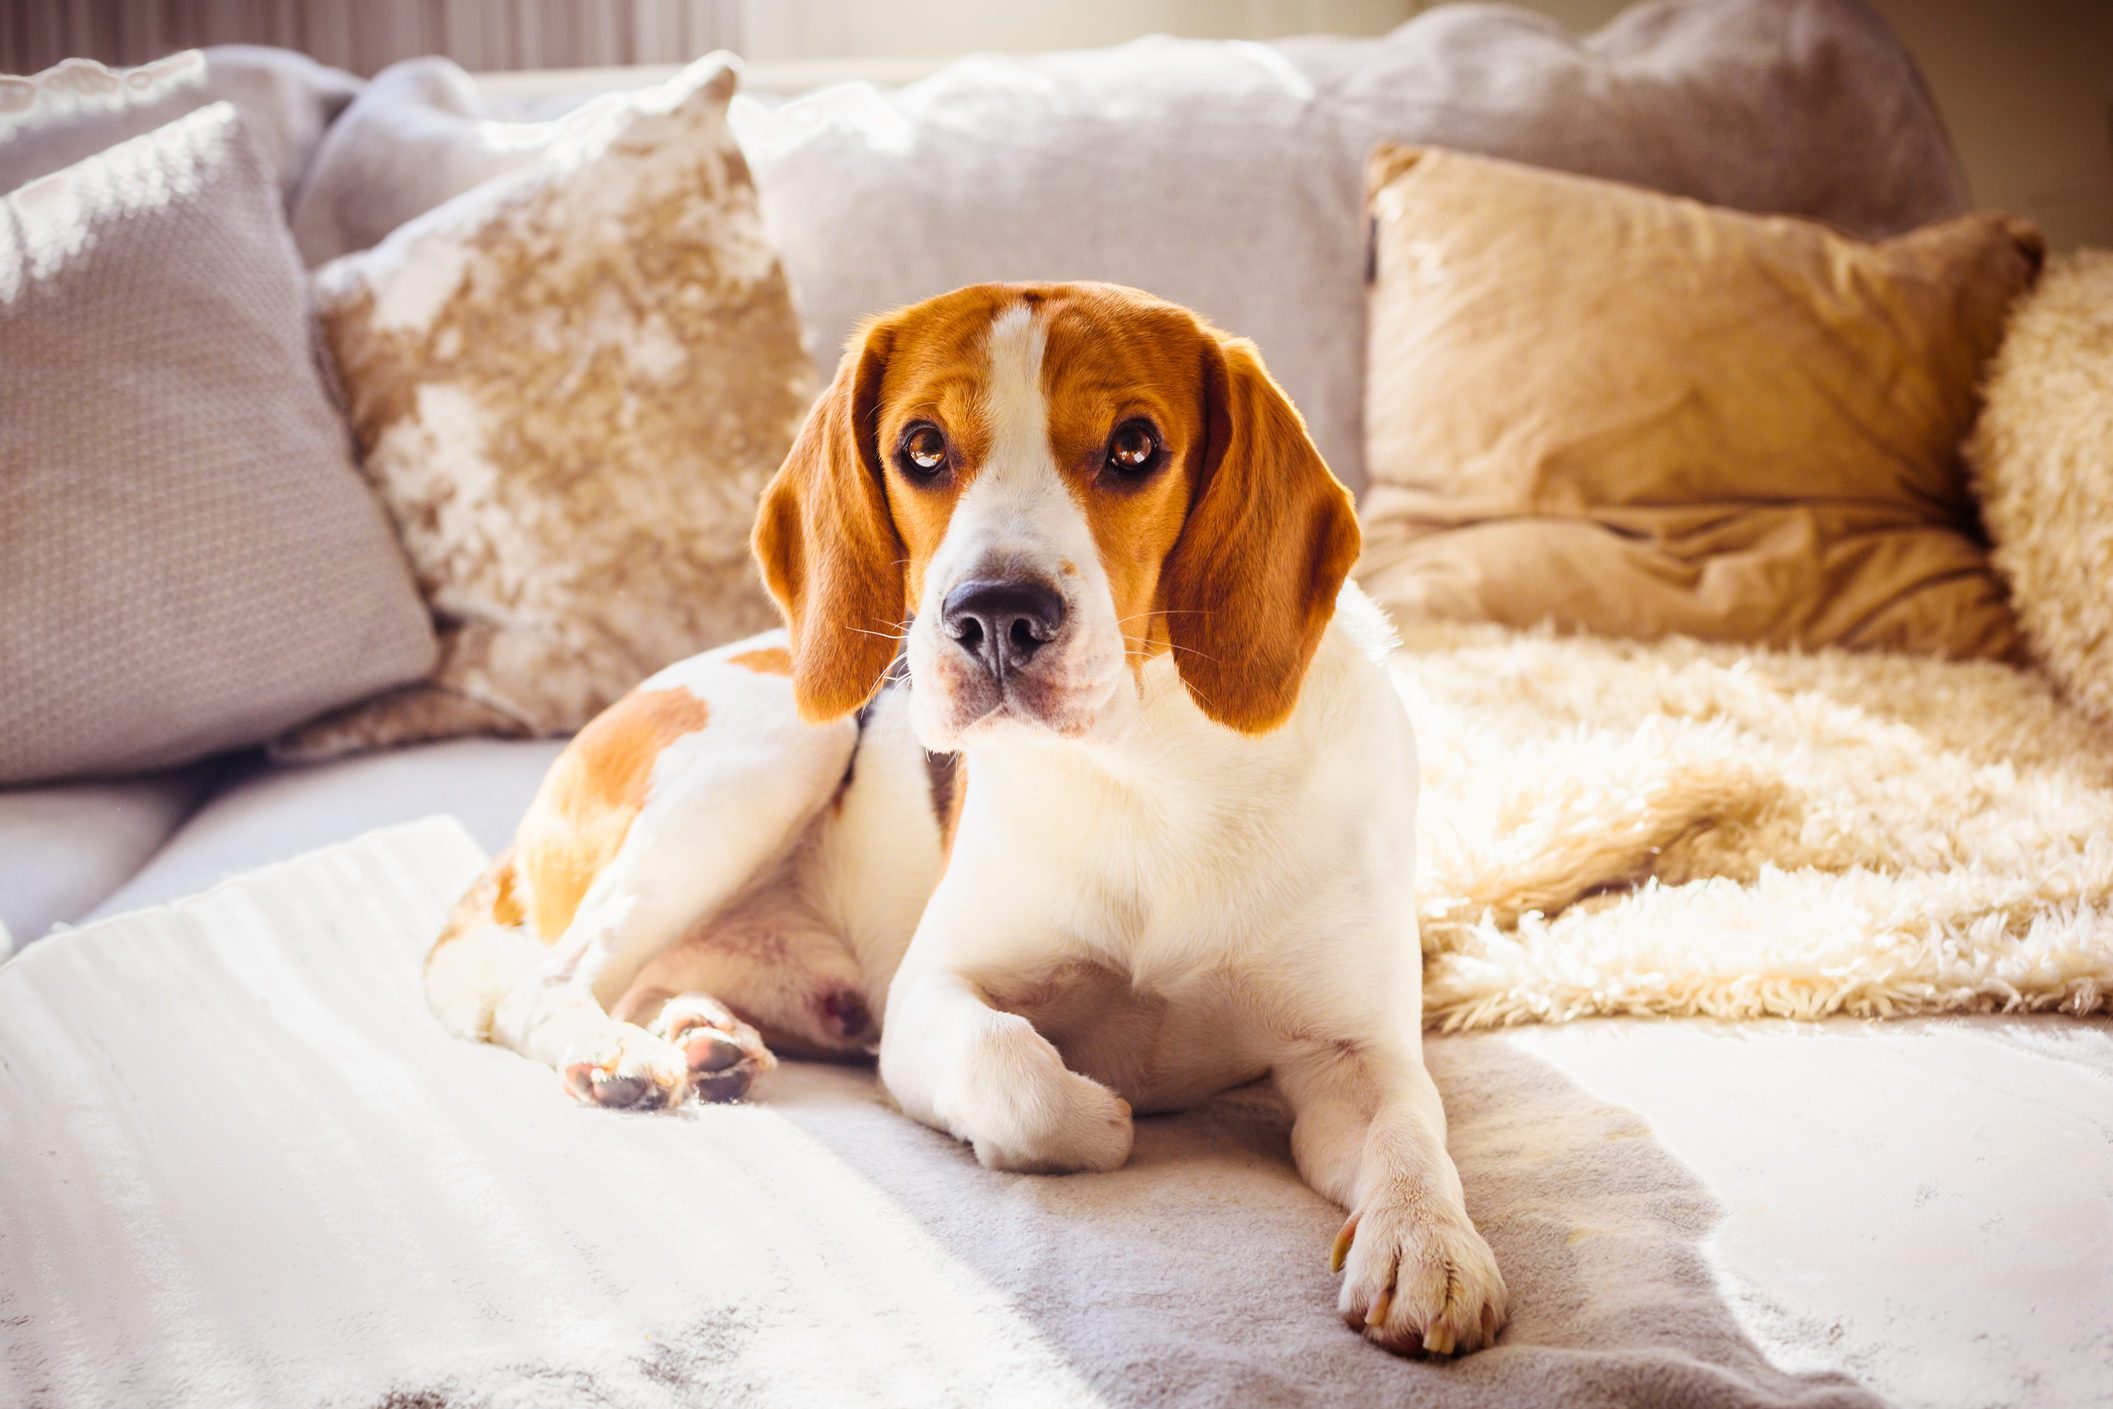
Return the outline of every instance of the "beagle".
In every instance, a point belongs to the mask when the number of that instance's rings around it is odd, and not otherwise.
[[[1294,1108],[1293,1153],[1305,1181],[1349,1212],[1334,1249],[1344,1319],[1388,1349],[1452,1354],[1489,1343],[1505,1319],[1506,1290],[1446,1150],[1444,1112],[1420,1053],[1420,953],[1412,894],[1416,758],[1410,727],[1383,664],[1391,630],[1347,576],[1360,548],[1352,504],[1252,348],[1174,305],[1113,285],[972,286],[868,322],[764,495],[752,544],[788,627],[669,666],[591,723],[554,765],[510,846],[462,900],[426,962],[428,1000],[446,1027],[549,1064],[579,1101],[632,1109],[740,1097],[779,1051],[824,1056],[878,1050],[880,1079],[904,1112],[969,1144],[987,1167],[1025,1171],[1112,1170],[1131,1153],[1132,1113],[1177,1110],[1267,1073]]]

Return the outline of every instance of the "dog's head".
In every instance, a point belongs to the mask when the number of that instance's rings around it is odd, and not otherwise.
[[[906,627],[914,725],[927,748],[951,750],[1020,730],[1084,740],[1113,737],[1136,711],[1144,662],[1169,652],[1190,695],[1211,718],[1246,733],[1272,729],[1288,715],[1360,542],[1351,502],[1248,342],[1224,335],[1180,307],[1124,287],[1087,285],[976,285],[873,319],[858,334],[763,499],[753,546],[790,627],[797,699],[808,718],[833,718],[861,706],[881,682]]]

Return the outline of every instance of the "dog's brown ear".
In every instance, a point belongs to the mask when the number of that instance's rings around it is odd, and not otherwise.
[[[765,490],[751,543],[770,591],[784,614],[789,629],[796,703],[803,717],[817,722],[840,717],[867,702],[892,661],[905,612],[903,549],[887,504],[877,441],[878,398],[891,335],[884,325],[869,324],[854,337],[831,383],[815,404],[784,463]]]
[[[1246,733],[1262,733],[1284,722],[1295,706],[1303,677],[1333,612],[1336,598],[1361,549],[1352,498],[1324,463],[1295,408],[1266,371],[1251,343],[1206,331],[1203,375],[1207,436],[1185,526],[1160,579],[1178,672],[1197,703],[1212,719]]]

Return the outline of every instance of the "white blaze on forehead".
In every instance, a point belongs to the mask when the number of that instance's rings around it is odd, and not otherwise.
[[[989,458],[974,488],[994,478],[1000,480],[1008,495],[1021,493],[1034,480],[1041,480],[1040,489],[1058,488],[1049,447],[1049,412],[1042,380],[1046,333],[1032,306],[1022,302],[1009,307],[992,322],[987,343],[988,373],[985,386],[986,410],[993,434]]]
[[[962,651],[940,624],[946,597],[960,582],[987,577],[1039,577],[1063,596],[1067,623],[1055,643],[1035,656],[1035,670],[1054,690],[1069,692],[1045,719],[1054,727],[1075,732],[1122,707],[1115,695],[1127,653],[1084,504],[1066,480],[1051,448],[1049,406],[1043,383],[1047,331],[1035,308],[1024,301],[1009,305],[993,319],[986,335],[980,409],[990,434],[989,452],[953,507],[944,539],[929,565],[908,644],[912,677],[923,683],[912,692],[910,709],[920,737],[931,747],[958,747],[958,730],[982,715],[954,720],[952,687],[942,682],[960,675]]]
[[[992,321],[986,340],[982,407],[991,435],[989,453],[953,510],[946,539],[933,562],[931,585],[943,593],[955,581],[980,574],[1002,562],[1008,570],[1037,569],[1050,581],[1057,581],[1059,560],[1091,552],[1091,535],[1082,508],[1062,480],[1049,444],[1049,409],[1042,382],[1046,330],[1031,305],[1022,302],[1008,307]]]

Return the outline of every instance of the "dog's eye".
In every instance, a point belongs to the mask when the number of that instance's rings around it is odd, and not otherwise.
[[[1110,435],[1106,455],[1106,466],[1113,474],[1126,479],[1141,479],[1156,468],[1162,456],[1163,449],[1154,428],[1144,420],[1134,419],[1120,423]]]
[[[916,422],[906,429],[902,437],[897,454],[898,466],[908,475],[918,478],[932,478],[945,468],[948,456],[946,437],[937,427],[928,422]]]

